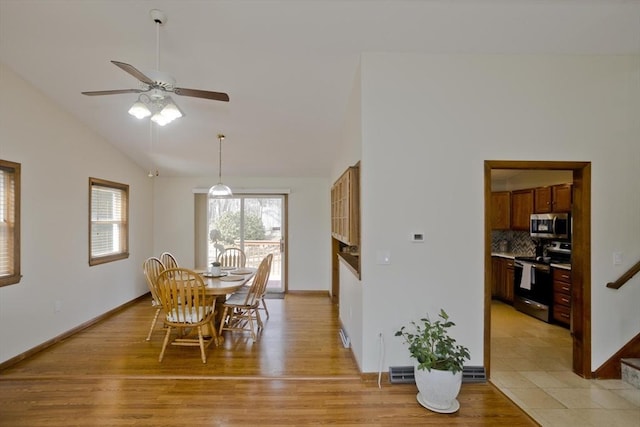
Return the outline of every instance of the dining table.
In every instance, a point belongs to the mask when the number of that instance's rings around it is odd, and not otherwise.
[[[224,306],[227,296],[239,290],[253,279],[257,270],[256,268],[244,267],[240,268],[232,267],[222,267],[221,276],[215,276],[204,270],[194,270],[202,275],[204,283],[206,287],[206,294],[213,297],[213,303],[215,308],[214,325],[218,331],[222,320],[222,314],[224,311]],[[205,335],[213,336],[210,331],[206,331]],[[225,339],[219,336],[219,343]]]

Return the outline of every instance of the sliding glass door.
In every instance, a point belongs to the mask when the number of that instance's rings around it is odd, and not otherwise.
[[[217,199],[209,199],[207,219],[208,226],[207,265],[214,261],[220,252],[229,247],[237,247],[243,250],[247,257],[247,267],[257,267],[265,256],[270,253],[274,256],[268,286],[268,290],[272,292],[283,292],[285,288],[284,280],[285,256],[285,195],[236,195],[231,198]]]

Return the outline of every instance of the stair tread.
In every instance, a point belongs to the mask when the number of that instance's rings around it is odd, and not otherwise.
[[[622,358],[621,361],[621,363],[628,365],[635,368],[640,369],[640,358]]]

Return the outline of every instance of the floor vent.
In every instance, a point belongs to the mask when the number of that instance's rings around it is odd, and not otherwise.
[[[399,367],[389,367],[389,377],[390,383],[394,384],[407,383],[415,383],[414,374],[414,366],[401,366]]]
[[[483,383],[487,381],[486,374],[485,370],[483,366],[465,366],[463,369],[463,376],[462,383]]]
[[[389,379],[391,384],[410,383],[415,383],[414,372],[414,366],[402,366],[398,367],[389,367]],[[466,366],[463,368],[462,383],[475,383],[486,382],[486,375],[484,367],[480,366]]]
[[[350,346],[350,340],[342,328],[339,331],[339,335],[342,342],[344,348],[349,348]]]

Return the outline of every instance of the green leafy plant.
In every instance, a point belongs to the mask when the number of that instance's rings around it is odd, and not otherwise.
[[[241,217],[240,212],[234,211],[228,211],[223,213],[215,223],[215,227],[219,232],[218,238],[225,243],[230,244],[235,244],[240,238],[240,223]],[[244,219],[244,239],[249,240],[263,240],[265,237],[265,229],[261,217],[255,214],[247,213]]]
[[[470,359],[470,355],[469,351],[466,347],[456,344],[456,340],[448,335],[448,329],[456,325],[449,318],[446,312],[441,308],[439,315],[439,319],[435,321],[431,321],[428,316],[420,319],[420,323],[410,321],[414,331],[408,331],[404,325],[394,336],[402,336],[409,347],[410,356],[418,361],[418,369],[429,370],[433,369],[450,371],[456,373],[463,370],[464,361]]]

